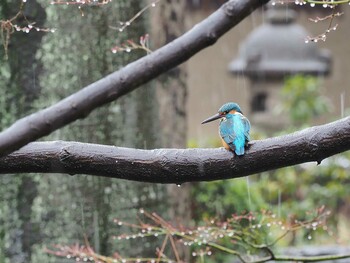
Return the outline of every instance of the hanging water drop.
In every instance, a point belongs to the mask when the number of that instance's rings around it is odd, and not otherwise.
[[[247,190],[248,200],[249,209],[251,210],[252,205],[251,200],[250,185],[249,181],[249,177],[246,177]]]
[[[344,104],[345,106],[345,101],[344,97],[345,99],[344,95],[345,95],[343,91],[340,95],[340,100],[341,114],[341,118],[345,117],[344,116],[345,107]]]

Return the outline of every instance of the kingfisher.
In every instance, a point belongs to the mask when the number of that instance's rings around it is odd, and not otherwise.
[[[249,133],[250,129],[250,123],[248,119],[244,116],[238,104],[233,102],[229,102],[219,107],[218,113],[208,118],[201,123],[204,124],[215,120],[220,119],[219,132],[223,145],[225,149],[230,150],[236,153],[236,155],[244,155],[245,147],[250,139]]]

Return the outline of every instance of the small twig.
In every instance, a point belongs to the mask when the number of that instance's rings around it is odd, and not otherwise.
[[[101,0],[97,1],[93,0],[84,0],[68,1],[64,1],[59,0],[55,1],[52,1],[51,4],[54,5],[70,5],[87,6],[98,6],[105,5],[111,2],[113,0]]]
[[[27,18],[23,13],[24,3],[26,3],[22,1],[20,5],[19,10],[13,17],[7,20],[0,20],[0,33],[4,50],[5,52],[5,58],[7,61],[8,57],[8,47],[10,39],[10,35],[14,33],[16,31],[21,31],[25,33],[29,33],[32,29],[33,30],[44,32],[53,32],[56,30],[54,29],[46,28],[42,28],[34,26],[35,22],[30,23],[30,22]],[[19,17],[23,17],[24,20],[27,24],[27,26],[20,26],[14,23]]]
[[[333,13],[327,16],[323,17],[318,17],[317,15],[317,17],[313,19],[314,18],[309,18],[309,20],[315,23],[326,20],[330,19],[333,20],[335,16],[336,17],[339,17],[343,15],[345,13],[343,12],[337,12],[336,14],[334,9],[333,12]],[[330,26],[329,27],[330,29]]]
[[[305,43],[312,42],[318,42],[319,40],[326,41],[327,36],[332,30],[334,31],[337,29],[338,25],[333,26],[333,21],[335,17],[338,17],[344,14],[343,12],[337,12],[336,14],[335,10],[338,5],[343,4],[350,3],[350,0],[274,0],[276,1],[272,1],[272,5],[293,3],[297,5],[304,6],[302,5],[310,4],[311,7],[315,7],[317,5],[321,5],[325,8],[329,8],[333,9],[332,13],[329,15],[323,17],[309,18],[309,20],[316,23],[321,21],[330,20],[327,30],[324,32],[318,35],[313,37],[309,36],[305,39]]]
[[[84,13],[82,8],[85,6],[102,6],[110,3],[113,0],[84,0],[68,1],[64,1],[58,0],[56,1],[52,1],[51,4],[54,5],[77,5],[81,13],[81,16],[84,16]]]
[[[321,5],[325,8],[329,7],[332,8],[337,5],[342,4],[346,4],[350,2],[350,0],[274,0],[273,2],[272,0],[272,5],[279,4],[289,4],[293,3],[297,5],[301,5],[311,4],[309,5],[313,7],[316,5]]]
[[[181,262],[178,251],[177,250],[174,240],[175,239],[171,236],[173,235],[169,235],[168,233],[169,237],[173,251],[177,262]]]
[[[164,253],[163,253],[166,246],[167,242],[169,238],[169,234],[166,234],[166,235],[163,241],[161,248],[158,252],[158,254],[157,263],[159,263],[161,259],[164,255]]]
[[[284,261],[303,262],[316,262],[323,261],[336,260],[341,259],[350,258],[350,254],[346,254],[342,255],[335,255],[317,256],[308,256],[302,257],[294,256],[290,256],[276,255],[274,259],[276,261]]]
[[[19,11],[11,18],[8,20],[0,20],[1,37],[5,54],[5,58],[7,61],[8,57],[8,47],[10,39],[10,35],[14,32],[14,27],[12,22],[18,18],[18,17],[24,13],[22,13],[24,5],[24,1],[23,3],[22,0],[19,9]]]
[[[118,27],[108,26],[112,29],[118,30],[120,32],[124,31],[128,26],[129,26],[139,17],[146,11],[150,8],[153,7],[155,7],[157,3],[161,1],[162,0],[156,0],[151,3],[147,5],[139,11],[131,18],[127,21],[123,22],[121,21],[119,22],[120,26]]]
[[[309,18],[310,21],[317,23],[317,22],[322,21],[329,20],[329,23],[327,28],[326,31],[314,37],[307,37],[307,39],[305,41],[307,44],[309,41],[314,42],[318,42],[318,40],[326,41],[327,36],[332,30],[334,31],[337,29],[338,25],[339,24],[337,24],[333,26],[333,22],[335,17],[338,17],[344,14],[343,12],[335,12],[335,7],[337,6],[334,6],[334,7],[331,14],[327,16],[321,18],[319,17],[314,18],[316,19]]]
[[[146,34],[140,37],[140,39],[139,44],[137,44],[131,40],[127,40],[126,43],[124,43],[119,46],[118,45],[111,48],[112,53],[115,53],[123,51],[126,52],[131,52],[132,50],[141,49],[146,51],[148,55],[149,54],[153,52],[149,49],[149,36],[150,35]]]

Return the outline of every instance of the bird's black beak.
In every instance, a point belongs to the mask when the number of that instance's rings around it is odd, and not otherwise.
[[[218,113],[204,120],[201,124],[204,124],[218,119],[224,116]]]

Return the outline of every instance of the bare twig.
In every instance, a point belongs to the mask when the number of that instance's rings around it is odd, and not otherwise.
[[[287,256],[283,255],[275,255],[272,248],[267,245],[255,245],[254,242],[261,239],[262,232],[251,225],[240,224],[241,220],[250,218],[251,213],[235,216],[220,224],[215,225],[211,222],[208,226],[198,227],[195,229],[186,229],[180,230],[175,228],[159,216],[154,214],[147,213],[142,210],[147,219],[152,221],[146,224],[142,222],[138,227],[132,227],[132,234],[123,234],[119,236],[118,240],[133,238],[144,238],[148,236],[164,236],[161,248],[157,250],[158,258],[140,258],[122,257],[117,253],[114,258],[107,257],[96,254],[86,241],[86,246],[80,246],[77,244],[70,246],[53,246],[54,249],[45,251],[49,253],[61,257],[68,257],[86,261],[91,258],[95,260],[97,259],[101,262],[175,262],[182,262],[176,248],[175,241],[186,246],[194,246],[200,250],[194,249],[192,256],[199,257],[204,263],[204,257],[212,255],[212,249],[223,253],[227,253],[235,256],[243,263],[260,263],[272,260],[277,261],[296,261],[309,262],[349,258],[350,255],[332,255],[312,257]],[[228,240],[236,240],[236,235],[240,235],[241,242],[249,245],[258,250],[263,250],[268,252],[268,256],[260,256],[259,254],[248,256],[240,250],[236,250],[233,248],[242,245],[239,243],[224,242]],[[323,209],[321,213],[318,213],[308,220],[295,222],[291,228],[295,230],[300,230],[309,226],[309,224],[323,220],[328,216],[328,212]],[[276,218],[263,212],[262,217],[270,223],[276,223]],[[164,254],[166,247],[170,247],[174,251],[175,260],[169,257]],[[247,240],[253,237],[253,243]],[[121,225],[127,225],[130,224],[126,222]],[[254,235],[249,235],[252,230]],[[273,224],[278,227],[282,225]],[[134,230],[138,231],[135,234]],[[85,257],[85,260],[81,257]]]
[[[54,5],[76,5],[80,7],[85,6],[100,6],[105,5],[111,2],[113,0],[82,0],[70,1],[58,0],[56,1],[52,1],[51,4]]]
[[[138,44],[131,40],[127,40],[127,42],[120,45],[117,45],[111,48],[112,53],[123,52],[130,52],[133,50],[140,49],[145,50],[149,55],[152,51],[149,48],[149,34],[145,34],[145,35],[140,37],[139,44]]]
[[[55,32],[55,28],[43,28],[35,26],[35,22],[30,22],[25,15],[24,16],[23,10],[25,3],[24,1],[21,1],[18,12],[11,18],[7,20],[0,20],[0,34],[4,50],[6,61],[8,58],[8,47],[10,40],[10,35],[17,31],[28,33],[32,30],[44,32]],[[16,20],[21,17],[22,17],[27,24],[26,26],[20,26],[16,24],[15,23]]]
[[[305,41],[306,43],[310,41],[313,42],[318,42],[319,40],[326,41],[327,36],[331,31],[335,31],[337,29],[338,25],[339,24],[337,24],[333,26],[333,22],[335,17],[338,17],[344,14],[343,12],[336,12],[334,7],[333,10],[331,14],[327,16],[323,17],[316,17],[315,19],[309,18],[309,20],[316,23],[322,21],[329,20],[328,26],[326,30],[322,33],[316,36],[312,37],[309,36]]]
[[[350,0],[273,0],[271,5],[281,4],[285,4],[294,3],[294,4],[302,6],[308,4],[312,7],[314,7],[317,5],[321,5],[325,8],[329,8],[332,9],[332,13],[323,17],[309,18],[309,20],[316,23],[322,21],[329,20],[329,23],[327,29],[322,33],[316,36],[309,36],[305,39],[305,43],[322,41],[326,41],[327,36],[331,31],[335,31],[337,29],[338,25],[338,24],[333,25],[334,17],[338,17],[343,15],[343,12],[335,12],[336,7],[341,4],[343,4],[350,3]]]
[[[124,22],[122,21],[119,22],[120,26],[114,27],[116,26],[110,26],[111,29],[114,29],[119,31],[120,32],[124,31],[127,27],[128,27],[139,17],[146,11],[150,8],[154,7],[158,4],[157,3],[161,1],[162,0],[155,0],[151,3],[147,5],[139,11],[131,18],[127,21]]]

